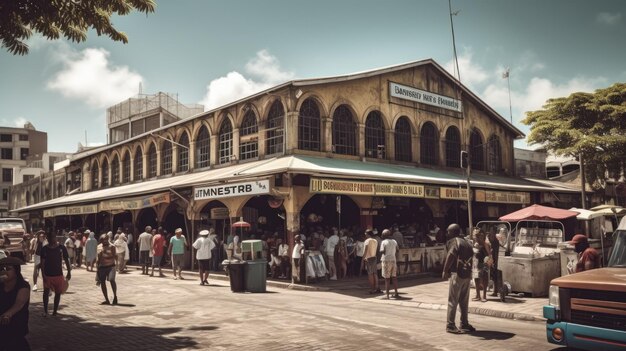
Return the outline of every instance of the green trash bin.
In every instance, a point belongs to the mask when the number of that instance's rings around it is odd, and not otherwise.
[[[267,265],[267,261],[264,259],[259,259],[257,260],[246,261],[246,264],[244,268],[245,274],[245,286],[247,291],[253,293],[261,293],[266,292]]]

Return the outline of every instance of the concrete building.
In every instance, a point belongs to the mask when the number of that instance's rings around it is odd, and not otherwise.
[[[544,149],[532,150],[516,148],[514,149],[515,167],[515,172],[517,176],[528,178],[537,178],[541,179],[546,178],[546,163],[547,153]]]

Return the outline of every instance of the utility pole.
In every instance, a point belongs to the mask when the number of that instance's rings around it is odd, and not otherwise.
[[[581,205],[582,209],[586,209],[587,208],[586,195],[586,181],[583,155],[579,154],[580,171],[581,185]]]
[[[510,80],[510,69],[508,66],[505,71],[502,75],[503,78],[507,79],[508,91],[509,98],[510,116],[510,122],[513,123],[512,118],[512,104],[511,99]]]

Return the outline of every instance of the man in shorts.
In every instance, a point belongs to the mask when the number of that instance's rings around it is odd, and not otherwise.
[[[182,272],[182,267],[184,259],[184,255],[185,249],[189,246],[184,235],[182,235],[182,229],[178,227],[175,231],[175,235],[170,239],[169,252],[172,262],[172,266],[174,274],[174,280],[180,279],[184,279],[181,274]]]
[[[196,253],[196,258],[198,262],[200,279],[200,285],[209,285],[208,281],[210,265],[212,254],[211,250],[215,247],[214,241],[208,238],[209,234],[209,230],[203,230],[199,232],[199,238],[193,243],[193,247],[197,250]]]
[[[154,276],[155,267],[158,267],[160,277],[166,277],[162,272],[162,268],[161,264],[164,253],[165,239],[161,232],[157,232],[154,236],[152,240],[152,270],[150,274],[151,277]]]
[[[50,291],[55,293],[54,299],[53,316],[56,316],[60,301],[61,294],[65,292],[67,288],[67,283],[71,278],[71,266],[66,247],[58,243],[55,234],[51,232],[47,235],[48,245],[42,247],[41,252],[41,259],[42,277],[44,282],[43,303],[44,316],[48,316],[48,306]],[[63,277],[62,262],[65,261],[67,273],[65,278]]]
[[[100,236],[100,243],[97,258],[97,274],[101,289],[106,301],[100,303],[108,305],[112,302],[109,301],[106,284],[107,279],[110,283],[114,296],[112,303],[114,306],[118,303],[116,292],[117,288],[115,280],[116,274],[116,253],[115,246],[110,244],[108,235],[104,234]]]
[[[36,235],[31,244],[31,248],[33,252],[34,263],[33,276],[33,286],[32,290],[36,292],[38,290],[37,283],[38,278],[41,265],[41,250],[43,246],[47,245],[47,242],[45,238],[45,233],[43,230],[39,230]]]
[[[151,232],[152,230],[151,226],[145,226],[145,232],[138,236],[139,254],[139,258],[142,269],[142,274],[148,275],[148,268],[150,264],[149,259],[152,248],[152,236]]]
[[[390,280],[392,280],[395,292],[394,298],[399,298],[397,287],[397,266],[398,244],[395,239],[392,238],[392,234],[389,229],[385,229],[382,233],[383,240],[380,247],[382,268],[382,275],[385,280],[386,295],[386,299],[389,299],[389,286]]]
[[[362,264],[365,268],[367,272],[371,290],[370,288],[369,294],[373,294],[383,292],[379,289],[379,285],[377,273],[377,251],[378,243],[374,236],[373,232],[369,229],[365,231],[366,239],[364,245],[364,252]]]

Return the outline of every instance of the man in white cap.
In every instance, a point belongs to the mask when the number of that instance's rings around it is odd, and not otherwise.
[[[200,279],[201,280],[200,285],[209,285],[208,280],[211,259],[212,255],[211,251],[215,246],[214,241],[209,238],[209,230],[203,230],[199,232],[199,238],[193,243],[193,247],[197,250],[196,253],[196,258],[198,262]]]
[[[178,227],[175,231],[175,235],[170,239],[168,251],[171,256],[172,264],[173,271],[175,280],[179,279],[184,279],[181,274],[182,272],[182,266],[184,259],[184,252],[186,247],[187,249],[188,244],[184,235],[182,235],[182,229]]]

